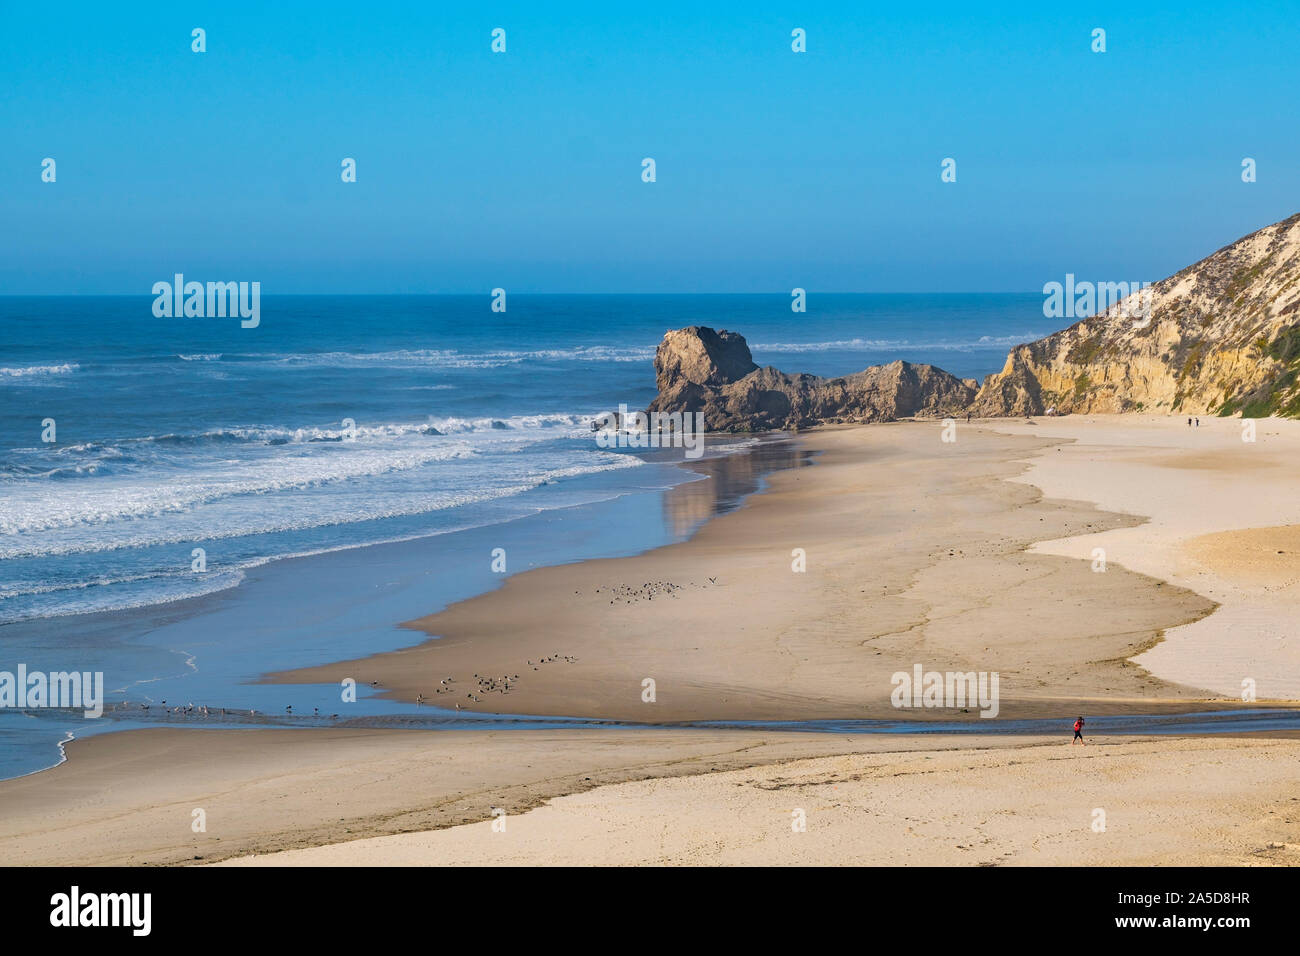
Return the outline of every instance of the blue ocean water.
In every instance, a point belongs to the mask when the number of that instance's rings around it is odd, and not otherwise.
[[[574,495],[552,495],[549,507],[575,503],[596,474],[638,469],[642,458],[594,446],[590,418],[621,403],[643,408],[655,392],[651,359],[665,329],[701,323],[744,333],[759,363],[830,376],[896,358],[931,362],[961,376],[981,376],[1000,368],[1008,346],[1046,333],[1039,296],[812,296],[808,313],[792,314],[787,296],[513,296],[504,314],[490,311],[490,297],[264,297],[260,326],[245,330],[235,318],[154,318],[150,297],[0,297],[0,622],[159,603],[236,586],[251,567],[279,557],[437,533],[529,513],[537,506],[525,493],[547,483],[572,488]],[[194,548],[203,548],[207,571],[194,573]],[[41,441],[47,419],[54,420],[55,442]]]
[[[834,376],[902,356],[975,378],[1000,368],[1009,345],[1044,333],[1038,296],[814,296],[807,314],[793,315],[785,296],[518,296],[499,314],[481,297],[263,297],[260,326],[244,330],[237,319],[155,319],[150,297],[0,298],[0,671],[103,671],[110,711],[98,721],[60,710],[0,710],[0,778],[53,765],[66,738],[156,723],[202,726],[314,725],[339,720],[439,720],[437,709],[386,701],[361,680],[359,700],[341,707],[338,686],[264,684],[267,672],[359,657],[416,643],[424,636],[398,625],[500,584],[490,557],[499,547],[511,573],[538,566],[628,554],[675,541],[761,487],[764,473],[803,461],[790,443],[729,435],[712,442],[704,461],[685,464],[680,450],[635,451],[598,448],[588,422],[622,403],[643,408],[654,395],[653,353],[665,330],[694,323],[745,333],[758,363]],[[174,715],[169,707],[210,706],[210,716]],[[205,551],[206,571],[194,571],[195,548]],[[48,419],[54,422],[54,442],[41,441]]]

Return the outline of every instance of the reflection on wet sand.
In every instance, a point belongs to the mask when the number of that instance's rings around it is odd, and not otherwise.
[[[688,537],[704,522],[713,517],[734,510],[747,496],[756,492],[762,487],[765,476],[773,472],[810,464],[813,454],[800,448],[795,440],[787,436],[779,435],[763,439],[746,452],[687,462],[687,468],[706,476],[705,480],[689,481],[670,488],[662,497],[665,523],[673,535],[682,538]]]

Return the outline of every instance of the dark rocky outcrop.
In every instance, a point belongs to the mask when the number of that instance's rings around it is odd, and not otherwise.
[[[652,412],[691,412],[703,414],[705,430],[738,432],[804,428],[819,424],[888,421],[906,417],[939,417],[957,413],[970,404],[976,392],[976,382],[959,379],[936,367],[898,361],[841,378],[825,378],[804,374],[788,374],[771,367],[757,368],[742,334],[697,326],[667,332],[654,360],[659,393],[648,409]]]

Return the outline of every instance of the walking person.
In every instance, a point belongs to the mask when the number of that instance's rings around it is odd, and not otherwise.
[[[1083,740],[1082,731],[1086,721],[1080,714],[1077,718],[1073,726],[1074,732],[1074,737],[1072,740],[1072,747],[1076,741],[1086,746],[1086,741]]]

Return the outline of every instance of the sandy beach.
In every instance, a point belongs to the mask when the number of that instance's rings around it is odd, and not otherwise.
[[[1103,532],[1145,533],[1143,503],[1102,511],[1076,487],[1049,498],[1023,478],[1027,463],[1062,455],[1047,422],[1009,432],[1004,424],[959,426],[957,442],[944,443],[938,421],[818,430],[800,438],[817,456],[814,466],[781,472],[740,511],[714,520],[685,543],[634,557],[541,569],[510,577],[500,588],[412,624],[438,638],[404,651],[274,676],[278,680],[372,682],[397,697],[476,711],[602,717],[639,721],[899,717],[891,701],[892,675],[920,664],[927,670],[1000,673],[1001,717],[1054,716],[1086,704],[1094,712],[1122,712],[1217,696],[1198,685],[1164,680],[1128,660],[1157,645],[1165,629],[1198,621],[1216,608],[1210,597],[1129,567],[1118,550],[1102,574],[1076,557],[1033,548],[1043,542],[1090,540]],[[1164,467],[1151,463],[1131,484],[1161,499]],[[1116,444],[1127,422],[1088,426],[1088,443]],[[955,713],[912,708],[909,719],[952,718]],[[644,680],[655,681],[655,702],[643,701]],[[806,557],[806,571],[794,570],[798,548]],[[479,679],[492,675],[497,684],[485,692]],[[1140,435],[1150,441],[1164,433],[1153,427]]]
[[[655,724],[686,720],[852,718],[983,721],[976,709],[893,707],[891,674],[913,669],[999,672],[999,718],[1060,717],[1061,737],[849,735],[694,729],[437,732],[383,730],[135,731],[72,742],[64,766],[0,784],[0,857],[9,862],[194,863],[247,858],[271,864],[704,863],[1049,864],[1296,863],[1300,834],[1293,770],[1300,742],[1282,737],[1105,737],[1071,748],[1067,731],[1074,712],[1142,714],[1241,707],[1242,679],[1255,678],[1259,701],[1300,697],[1296,651],[1286,645],[1286,607],[1300,572],[1294,533],[1300,510],[1283,492],[1300,459],[1300,424],[1264,420],[1254,447],[1241,448],[1239,422],[1218,419],[1189,432],[1175,417],[1092,417],[960,423],[956,442],[943,442],[937,421],[820,429],[799,437],[816,463],[772,475],[769,489],[682,543],[637,556],[532,570],[412,625],[436,637],[408,650],[274,676],[274,680],[375,682],[394,697],[484,712],[604,717]],[[491,829],[493,807],[506,813],[506,834]],[[191,831],[193,809],[205,810],[206,833]],[[806,813],[806,833],[790,829],[795,810]]]
[[[24,933],[244,946],[251,932],[334,946],[363,930],[424,924],[431,892],[386,867],[495,868],[455,875],[478,904],[522,867],[889,867],[867,923],[913,946],[928,928],[1040,944],[1049,913],[1068,937],[1265,932],[1287,923],[1284,867],[1300,867],[1300,214],[1296,199],[1295,10],[1263,3],[1232,10],[1157,4],[1091,11],[962,7],[514,7],[232,5],[177,18],[137,4],[6,10],[4,197],[9,248],[0,265],[0,862],[22,870],[10,907]],[[638,903],[582,924],[625,927]],[[568,886],[536,901],[574,909]]]
[[[0,783],[0,861],[10,865],[179,865],[447,826],[490,818],[493,806],[518,814],[552,797],[615,782],[744,767],[806,755],[838,753],[905,743],[823,735],[614,730],[439,732],[380,730],[191,730],[162,728],[109,734],[68,744],[68,761],[54,769]],[[204,810],[205,832],[195,832],[195,809]]]
[[[748,732],[582,730],[436,733],[405,731],[192,731],[161,729],[113,734],[69,745],[70,761],[54,770],[0,784],[0,859],[11,865],[199,865],[223,861],[252,865],[843,864],[899,865],[1200,864],[1289,865],[1300,863],[1300,808],[1293,781],[1300,740],[1276,738],[1095,738],[1088,747],[1071,747],[1061,738],[784,734]],[[494,808],[505,813],[505,832],[491,829]],[[806,833],[792,830],[796,810],[804,811]],[[195,810],[203,810],[204,831],[194,832]]]
[[[767,865],[977,866],[1208,865],[1292,866],[1300,863],[1300,803],[1288,765],[1300,754],[1300,740],[1130,740],[1072,749],[1059,741],[988,748],[972,740],[947,749],[878,754],[869,752],[667,779],[612,785],[553,801],[521,816],[429,832],[382,837],[231,861],[232,865],[311,866],[356,865]]]
[[[1185,417],[1121,416],[1072,416],[1024,425],[1009,423],[998,428],[1013,434],[1051,435],[1065,439],[1057,451],[1035,457],[1019,481],[1031,484],[1050,497],[1089,500],[1100,508],[1145,516],[1143,525],[1036,543],[1030,552],[1091,560],[1094,548],[1104,549],[1107,562],[1194,591],[1219,605],[1213,614],[1167,629],[1164,640],[1134,658],[1134,662],[1161,680],[1209,689],[1215,695],[1241,700],[1244,680],[1251,680],[1257,699],[1300,699],[1300,646],[1295,639],[1295,613],[1300,595],[1300,503],[1294,492],[1300,442],[1300,421],[1269,419],[1258,422],[1253,443],[1242,441],[1243,423],[1237,419],[1199,418],[1199,426],[1187,427]]]

